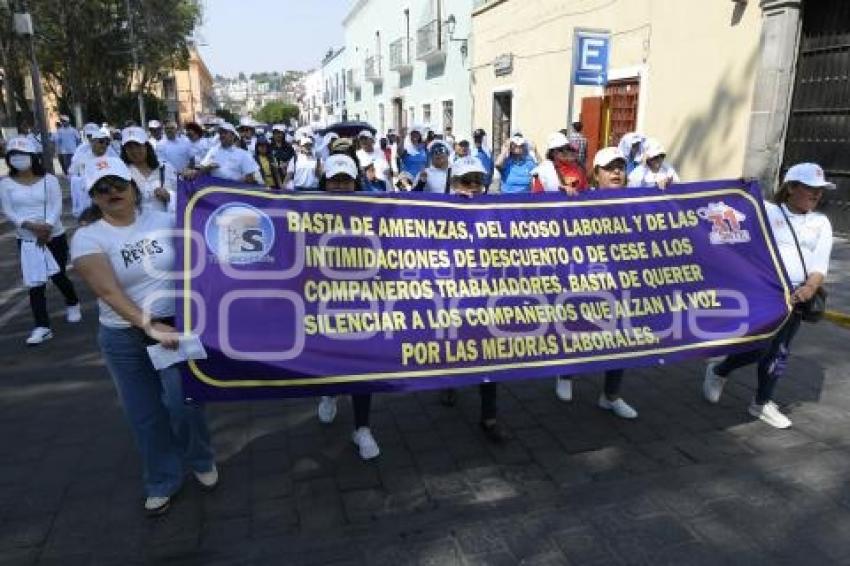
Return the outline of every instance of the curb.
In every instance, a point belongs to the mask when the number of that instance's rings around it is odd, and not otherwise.
[[[850,314],[848,314],[836,311],[826,310],[824,317],[828,320],[838,325],[846,328],[850,328]]]

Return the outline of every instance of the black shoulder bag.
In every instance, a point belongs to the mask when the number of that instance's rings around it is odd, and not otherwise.
[[[795,310],[800,314],[803,321],[811,323],[818,323],[823,317],[826,310],[826,302],[828,294],[822,284],[817,289],[812,297],[807,301],[803,303],[799,303],[795,306]],[[795,230],[789,218],[784,209],[784,205],[780,204],[779,207],[788,225],[791,232],[800,258],[804,273],[805,280],[808,280],[808,271]]]

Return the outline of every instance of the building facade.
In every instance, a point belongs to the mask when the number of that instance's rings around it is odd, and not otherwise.
[[[170,74],[162,83],[162,96],[167,105],[169,117],[181,124],[194,121],[200,121],[204,116],[213,115],[217,106],[215,88],[213,77],[196,48],[191,47],[189,60],[186,69],[173,69]]]
[[[806,160],[820,162],[841,188],[830,195],[833,220],[846,223],[850,185],[850,154],[847,143],[850,121],[846,95],[850,86],[846,63],[850,48],[850,3],[845,0],[755,0],[715,1],[693,0],[630,0],[626,2],[600,2],[596,0],[478,0],[473,15],[473,86],[476,123],[489,124],[498,143],[513,130],[520,130],[540,145],[551,132],[566,127],[570,115],[581,120],[592,147],[615,144],[623,133],[635,130],[658,139],[669,149],[668,159],[686,180],[718,178],[757,177],[768,193],[788,164]],[[572,114],[568,106],[576,28],[610,33],[609,76],[605,87],[575,87]]]
[[[322,126],[326,126],[325,120],[323,116],[324,104],[324,85],[322,69],[319,68],[309,72],[302,78],[298,103],[301,111],[300,116],[300,121],[302,125],[310,125],[314,124]]]
[[[343,121],[348,120],[347,97],[347,82],[351,76],[347,73],[346,54],[346,47],[329,50],[322,62],[321,74],[323,83],[322,94],[322,104],[321,121],[328,125]]]
[[[358,0],[344,20],[346,44],[348,118],[368,121],[382,133],[392,129],[397,131],[414,124],[423,124],[442,132],[447,127],[458,133],[471,133],[473,126],[472,93],[470,89],[470,69],[469,36],[471,29],[472,0],[414,0],[400,3],[393,0]]]

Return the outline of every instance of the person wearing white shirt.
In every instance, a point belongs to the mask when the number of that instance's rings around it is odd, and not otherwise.
[[[772,400],[775,387],[787,366],[792,341],[800,327],[807,304],[817,294],[827,275],[833,241],[832,227],[827,216],[815,211],[822,198],[824,190],[836,190],[836,185],[826,180],[823,169],[815,163],[802,163],[791,167],[786,174],[783,182],[772,203],[765,203],[768,220],[784,266],[793,288],[791,301],[795,308],[783,327],[777,332],[765,348],[731,355],[721,362],[709,363],[706,369],[703,387],[704,396],[711,403],[718,403],[727,379],[732,372],[748,365],[757,364],[758,385],[755,397],[747,410],[751,415],[776,428],[785,429],[793,424]]]
[[[204,130],[199,124],[192,122],[185,125],[186,136],[190,146],[190,167],[195,168],[199,166],[202,160],[211,147],[211,139],[204,137]]]
[[[235,145],[239,136],[232,124],[226,123],[219,127],[219,137],[220,145],[212,148],[202,160],[200,170],[214,177],[235,181],[247,183],[263,184],[259,166],[253,156],[247,151]]]
[[[176,203],[177,174],[172,166],[166,161],[162,161],[158,158],[156,150],[151,146],[143,129],[138,127],[129,127],[122,131],[122,159],[128,166],[133,180],[141,192],[141,206],[143,210],[154,210],[162,212],[174,212]]]
[[[449,194],[450,180],[451,171],[449,166],[450,158],[452,151],[450,146],[445,142],[441,140],[434,140],[428,147],[428,154],[430,158],[430,166],[424,169],[419,175],[414,190],[422,192],[441,194]]]
[[[165,138],[157,144],[156,149],[157,155],[161,161],[168,162],[176,172],[180,173],[186,170],[190,163],[192,156],[192,146],[188,139],[178,135],[178,128],[176,123],[172,121],[167,121],[164,127],[165,131]]]
[[[182,388],[180,371],[176,365],[155,371],[146,348],[156,345],[173,350],[178,348],[180,338],[174,326],[175,307],[173,274],[175,267],[174,216],[151,209],[140,209],[140,195],[129,170],[119,158],[98,158],[95,167],[87,170],[86,185],[94,202],[92,222],[76,231],[70,248],[74,267],[98,298],[99,316],[98,343],[140,452],[145,494],[144,511],[150,515],[160,515],[168,511],[172,498],[183,486],[187,467],[205,490],[214,489],[219,479],[203,407],[186,401]]]
[[[149,142],[154,149],[156,149],[158,145],[163,139],[163,128],[162,123],[158,120],[153,119],[148,122],[148,130]]]
[[[62,115],[60,118],[60,126],[53,135],[53,139],[61,166],[64,174],[67,175],[72,158],[81,141],[78,131],[70,125],[70,120],[68,116]]]
[[[309,137],[304,137],[294,157],[290,160],[287,170],[285,188],[290,189],[317,189],[319,185],[320,168],[319,163],[313,152],[313,140]]]
[[[645,163],[637,166],[628,177],[628,187],[656,187],[663,190],[675,183],[679,183],[680,179],[674,168],[665,162],[666,150],[657,140],[651,139],[646,141],[645,156]]]
[[[362,163],[366,161],[365,157],[370,157],[374,165],[377,177],[385,182],[388,188],[392,186],[392,170],[382,150],[376,146],[376,140],[374,134],[368,130],[363,130],[358,135],[358,142],[359,148],[357,152],[358,161]]]
[[[92,204],[85,186],[84,179],[87,168],[93,159],[104,156],[119,157],[111,145],[111,134],[107,129],[99,128],[90,134],[90,140],[88,144],[84,144],[85,149],[74,156],[69,169],[70,187],[72,207],[72,213],[77,219]]]
[[[11,174],[0,182],[0,203],[4,215],[14,224],[19,247],[24,254],[29,250],[38,252],[37,247],[52,255],[59,270],[49,277],[64,296],[67,309],[66,316],[68,322],[75,323],[81,320],[80,304],[73,285],[65,273],[69,251],[64,227],[61,220],[62,196],[58,178],[46,173],[41,161],[39,148],[27,137],[16,137],[9,141],[6,148],[6,162]],[[46,301],[46,284],[29,287],[30,303],[36,326],[26,341],[27,346],[40,344],[53,337]]]

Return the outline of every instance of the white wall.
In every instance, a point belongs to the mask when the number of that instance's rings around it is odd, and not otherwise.
[[[473,129],[472,116],[473,112],[470,77],[471,56],[463,57],[461,53],[461,43],[446,41],[446,53],[445,64],[430,67],[416,58],[416,46],[417,30],[436,18],[436,0],[365,0],[357,3],[344,22],[347,65],[359,76],[360,100],[356,100],[355,91],[349,91],[346,101],[349,119],[364,119],[383,132],[394,126],[393,100],[401,97],[409,126],[412,107],[414,123],[426,123],[424,105],[430,105],[430,125],[439,131],[443,130],[443,101],[452,101],[454,110],[454,133],[469,133]],[[399,72],[390,70],[390,43],[407,36],[405,9],[409,9],[410,18],[411,56],[414,70],[403,83]],[[458,39],[470,37],[472,0],[442,0],[441,19],[445,22],[452,13],[457,21],[454,37]],[[380,45],[382,85],[375,85],[365,80],[364,69],[367,58],[377,54]],[[381,104],[384,109],[384,123],[382,128],[380,117]],[[380,32],[380,42],[375,33]],[[443,34],[448,35],[444,25]]]

